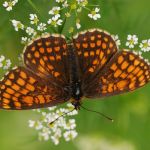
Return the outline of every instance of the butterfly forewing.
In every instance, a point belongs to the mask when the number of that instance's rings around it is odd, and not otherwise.
[[[123,93],[126,92],[132,91],[138,88],[143,86],[150,81],[150,65],[144,61],[141,57],[137,55],[132,52],[127,51],[123,50],[115,54],[110,61],[102,70],[92,82],[91,82],[89,88],[88,85],[86,90],[85,88],[86,97],[97,97],[110,96]]]
[[[107,33],[103,31],[97,29],[93,29],[85,32],[82,32],[75,36],[73,41],[75,48],[76,55],[78,58],[79,65],[81,72],[82,76],[83,84],[92,81],[95,76],[107,63],[110,59],[117,51],[117,47],[115,42],[111,36]]]
[[[26,66],[33,71],[42,78],[44,78],[48,80],[52,80],[52,82],[55,82],[60,85],[64,85],[68,83],[69,82],[68,63],[68,56],[67,58],[68,52],[67,45],[64,37],[60,35],[51,35],[53,36],[48,35],[44,37],[42,37],[34,41],[29,45],[25,48],[24,57],[24,61]]]
[[[7,109],[30,109],[46,107],[56,105],[60,103],[63,103],[68,100],[68,94],[64,92],[62,88],[56,86],[50,83],[48,83],[43,79],[39,77],[33,73],[29,70],[23,67],[18,67],[18,68],[11,70],[0,83],[0,89],[1,93],[0,94],[0,108]]]

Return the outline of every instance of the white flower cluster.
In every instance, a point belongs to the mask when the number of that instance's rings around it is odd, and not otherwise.
[[[81,13],[83,9],[88,10],[89,14],[88,15],[91,19],[96,20],[102,17],[101,16],[99,13],[100,9],[96,7],[95,9],[89,9],[88,6],[88,0],[77,0],[73,2],[72,2],[68,0],[56,0],[57,3],[60,3],[62,7],[54,6],[49,12],[49,13],[51,16],[52,17],[48,20],[48,24],[49,24],[55,27],[60,26],[63,24],[63,20],[59,18],[63,17],[60,14],[61,11],[63,10],[65,13],[65,17],[69,18],[70,16],[71,18],[72,13],[70,13],[74,11],[76,15],[76,29],[80,29],[81,27],[80,20],[78,16],[81,15],[78,13]],[[72,28],[71,26],[69,30],[71,31]],[[74,31],[73,29],[72,32]]]
[[[88,4],[88,0],[76,0],[79,5],[83,7],[84,7]]]
[[[50,24],[55,27],[59,26],[57,25],[61,26],[63,21],[64,20],[60,19],[61,15],[60,17],[60,7],[56,7],[56,6],[52,8],[49,12],[50,15],[52,15],[51,19],[48,20],[48,24]]]
[[[51,140],[55,145],[59,144],[61,136],[62,138],[63,136],[66,141],[69,141],[77,137],[76,124],[75,119],[68,119],[67,116],[72,116],[78,114],[78,113],[75,109],[74,111],[74,106],[70,104],[67,104],[67,108],[61,108],[51,107],[47,109],[49,110],[43,111],[39,109],[33,111],[37,111],[41,115],[39,120],[35,121],[36,120],[29,120],[29,127],[34,128],[39,131],[38,136],[39,134],[39,140],[44,140],[46,141]],[[66,114],[63,116],[61,115]],[[70,112],[71,111],[73,112]],[[62,117],[59,117],[60,116]]]
[[[4,69],[5,70],[9,69],[11,65],[11,63],[10,59],[6,59],[5,56],[1,55],[0,58],[0,68]]]
[[[130,48],[135,48],[135,47],[138,43],[138,37],[135,35],[128,35],[127,38],[126,46]],[[142,40],[140,44],[139,45],[140,50],[141,48],[141,52],[139,53],[142,53],[142,51],[145,52],[149,52],[150,50],[150,39],[145,39],[147,40]]]
[[[5,1],[3,4],[3,5],[6,9],[7,11],[11,11],[13,6],[17,5],[15,4],[18,3],[18,0],[11,0],[9,1]]]
[[[96,7],[95,9],[90,12],[91,13],[87,15],[94,20],[96,20],[102,17],[101,16],[99,13],[100,9]]]
[[[134,48],[136,44],[137,46],[138,42],[138,37],[135,35],[128,35],[127,38],[126,46],[128,46],[130,48]]]
[[[142,51],[146,52],[150,51],[150,39],[146,40],[142,40],[142,42],[141,42],[139,47],[140,47]]]
[[[12,21],[11,19],[12,24],[14,27],[17,32],[20,28],[21,29],[23,30],[24,29],[24,25],[19,21],[13,19]]]
[[[22,38],[21,43],[26,44],[36,37],[40,34],[40,35],[47,30],[48,25],[50,25],[53,31],[54,30],[55,31],[56,30],[52,28],[53,27],[63,26],[60,32],[62,32],[66,19],[70,17],[75,13],[76,19],[75,17],[76,23],[75,22],[76,29],[80,29],[81,27],[80,21],[79,17],[83,10],[87,10],[88,12],[88,17],[94,20],[101,18],[101,16],[99,13],[100,9],[98,7],[94,8],[88,7],[88,0],[76,0],[73,2],[72,2],[68,0],[56,0],[56,3],[59,3],[59,6],[53,6],[48,12],[50,16],[51,17],[47,19],[47,23],[41,22],[39,20],[38,16],[35,14],[29,14],[29,18],[31,26],[27,26],[21,23],[21,21],[18,21],[14,19],[13,18],[12,23],[16,31],[20,30],[18,29],[24,30],[27,34],[29,36],[23,37]],[[69,34],[70,33],[74,32],[74,28],[72,25],[69,29],[68,27]],[[14,1],[10,1],[14,4],[19,1],[18,0]],[[63,14],[62,12],[63,10]],[[6,7],[6,4],[5,5]]]
[[[43,34],[43,30],[44,32],[47,28],[47,25],[45,23],[39,22],[39,20],[36,14],[29,14],[30,25],[31,24],[32,26],[36,26],[34,28],[29,26],[27,26],[22,23],[20,22],[22,21],[18,21],[14,19],[12,21],[11,19],[12,25],[13,25],[15,30],[18,31],[20,30],[18,29],[24,30],[27,34],[29,37],[21,37],[21,42],[22,44],[26,44],[36,37],[38,33],[38,32],[42,32]]]
[[[116,43],[118,47],[121,45],[121,42],[118,35],[112,35],[112,36]]]
[[[30,21],[31,24],[35,24],[38,25],[36,24],[40,21],[39,20],[36,14],[31,14],[28,16],[30,16],[29,20],[30,18]]]

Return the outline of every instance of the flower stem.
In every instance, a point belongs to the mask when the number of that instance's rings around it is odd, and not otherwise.
[[[36,12],[37,10],[37,13],[41,16],[39,11],[31,0],[27,0],[27,2],[31,5],[32,9],[33,7]]]

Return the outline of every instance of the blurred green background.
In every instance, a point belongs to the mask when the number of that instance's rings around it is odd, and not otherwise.
[[[76,116],[78,136],[74,141],[67,143],[62,140],[59,146],[55,146],[50,142],[39,142],[37,139],[37,132],[29,128],[27,123],[29,119],[35,118],[35,112],[31,111],[8,111],[0,110],[0,150],[42,150],[40,149],[49,150],[68,150],[66,149],[75,150],[127,150],[149,150],[150,148],[150,96],[150,85],[148,85],[132,93],[106,98],[104,98],[104,101],[98,100],[84,101],[84,105],[89,108],[100,111],[111,116],[115,121],[112,123],[92,113],[81,110],[77,116]],[[91,4],[99,4],[101,9],[101,14],[102,18],[96,22],[92,21],[83,14],[80,17],[82,26],[82,30],[94,27],[95,28],[101,28],[106,30],[113,34],[118,34],[122,42],[122,48],[129,33],[138,35],[139,40],[150,38],[150,1],[148,0],[91,0]],[[10,19],[21,20],[24,24],[29,25],[29,13],[36,13],[34,9],[29,4],[27,0],[19,0],[19,3],[14,8],[12,12],[7,12],[2,6],[3,0],[0,0],[0,53],[11,59],[13,65],[18,65],[18,60],[16,59],[21,52],[22,54],[23,46],[20,42],[20,37],[26,34],[22,31],[16,33],[11,25]],[[54,0],[32,0],[38,9],[41,16],[40,20],[46,21],[48,17],[48,10],[54,5]],[[68,35],[67,29],[70,24],[74,24],[73,19],[66,23],[63,34]],[[150,55],[146,57],[150,59]]]

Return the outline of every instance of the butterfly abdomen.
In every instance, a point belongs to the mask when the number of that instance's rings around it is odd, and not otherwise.
[[[69,52],[69,56],[70,68],[69,66],[70,72],[70,82],[71,92],[71,96],[73,100],[73,104],[76,105],[81,99],[83,95],[83,93],[81,88],[81,84],[80,73],[79,75],[80,71],[79,70],[77,56],[76,58],[75,53],[73,45],[70,44],[68,47]]]

